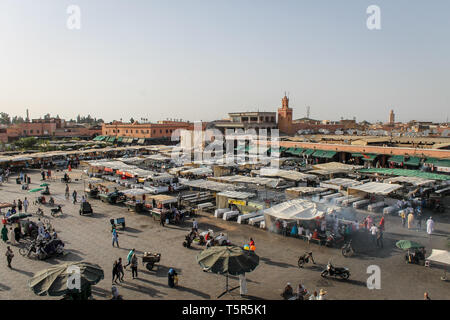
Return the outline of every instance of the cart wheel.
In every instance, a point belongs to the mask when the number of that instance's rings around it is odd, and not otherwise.
[[[151,271],[153,269],[154,265],[155,264],[150,262],[146,264],[146,268]]]
[[[26,249],[28,248],[22,247],[19,249],[19,253],[23,256],[26,256],[28,250]]]

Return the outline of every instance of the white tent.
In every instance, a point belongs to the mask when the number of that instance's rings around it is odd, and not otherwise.
[[[450,265],[450,252],[449,252],[445,250],[432,249],[432,253],[431,254],[426,260],[432,261],[445,264]]]
[[[319,218],[324,216],[325,212],[318,209],[318,204],[313,202],[302,199],[296,199],[281,203],[270,208],[263,210],[264,215],[285,220],[309,220]]]
[[[367,193],[374,194],[386,195],[398,189],[402,188],[402,185],[396,184],[384,183],[374,182],[371,182],[356,186],[354,186],[350,187],[349,189],[355,190]],[[349,190],[350,194],[351,190]]]

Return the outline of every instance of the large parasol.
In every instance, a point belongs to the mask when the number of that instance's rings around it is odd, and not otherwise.
[[[197,256],[197,262],[202,266],[204,271],[226,275],[226,287],[225,292],[221,294],[218,298],[234,289],[229,290],[228,285],[228,275],[240,275],[254,270],[259,265],[259,258],[253,251],[249,251],[237,246],[220,246],[218,247],[211,247],[204,250]]]
[[[396,243],[396,245],[397,247],[404,250],[425,248],[424,247],[424,246],[416,242],[408,240],[401,240]]]
[[[99,265],[93,264],[86,262],[76,262],[74,263],[66,263],[54,266],[36,273],[28,282],[29,286],[36,295],[60,296],[84,291],[104,278],[104,273],[102,269]],[[77,276],[79,270],[79,287],[77,284]]]
[[[29,193],[34,193],[45,189],[43,188],[35,188],[30,190],[29,189]]]

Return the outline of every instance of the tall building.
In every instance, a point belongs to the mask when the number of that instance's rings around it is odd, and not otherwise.
[[[282,104],[281,108],[278,108],[278,127],[281,132],[287,134],[292,134],[292,120],[293,112],[292,108],[289,108],[289,98],[285,95],[282,100]]]
[[[390,125],[394,125],[395,123],[395,115],[393,110],[390,111],[389,119],[389,123]]]

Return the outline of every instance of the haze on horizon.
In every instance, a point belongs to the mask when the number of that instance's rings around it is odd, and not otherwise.
[[[446,122],[450,108],[449,76],[450,72],[450,1],[436,0],[429,4],[424,1],[388,0],[308,1],[293,0],[277,1],[228,0],[140,0],[128,1],[106,0],[1,0],[0,5],[0,111],[23,116],[28,108],[33,119],[48,113],[68,119],[87,114],[108,121],[147,118],[152,121],[170,118],[210,121],[226,117],[228,112],[245,111],[276,111],[284,92],[288,92],[295,119],[306,116],[306,106],[311,106],[311,118],[336,120],[356,117],[357,121],[387,121],[389,110],[394,109],[397,121],[421,120]],[[381,8],[381,30],[371,31],[366,28],[366,8],[373,3]],[[81,10],[81,30],[69,30],[66,26],[68,5],[78,5]]]

